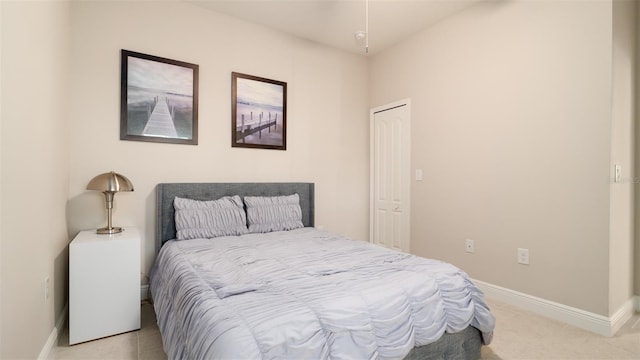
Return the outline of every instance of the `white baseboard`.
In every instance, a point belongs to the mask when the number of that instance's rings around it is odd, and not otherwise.
[[[610,318],[611,328],[611,336],[615,335],[615,334],[635,313],[635,297],[632,297],[624,303],[622,307],[615,312]]]
[[[638,297],[631,298],[617,311],[611,317],[607,317],[537,297],[477,280],[472,280],[485,294],[487,298],[494,299],[535,313],[550,318],[605,336],[612,336],[633,316],[634,308],[638,310]]]
[[[146,285],[141,285],[140,290],[140,297],[141,301],[144,301],[149,299],[149,286],[148,284]]]
[[[67,303],[58,317],[54,328],[51,332],[48,338],[37,359],[40,360],[50,360],[54,358],[54,352],[52,351],[55,347],[57,343],[58,339],[64,328],[65,323],[67,318],[68,308],[68,303]]]

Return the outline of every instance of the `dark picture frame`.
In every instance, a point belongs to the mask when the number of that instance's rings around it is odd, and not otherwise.
[[[198,145],[198,87],[199,65],[121,49],[121,107],[120,140],[127,140]]]
[[[255,76],[240,73],[232,72],[232,147],[255,148],[282,150],[286,150],[287,83]]]

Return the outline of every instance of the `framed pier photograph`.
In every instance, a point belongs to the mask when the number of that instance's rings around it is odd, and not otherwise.
[[[286,129],[287,83],[239,73],[232,72],[232,147],[258,148],[267,149],[286,150]]]
[[[199,69],[198,65],[130,51],[122,49],[121,54],[121,107],[120,140],[129,140],[198,145],[198,77]]]

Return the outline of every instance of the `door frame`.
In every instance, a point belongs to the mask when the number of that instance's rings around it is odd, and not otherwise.
[[[406,105],[407,113],[407,131],[409,132],[408,143],[403,145],[407,147],[407,157],[404,181],[408,195],[405,203],[407,227],[409,232],[404,246],[407,252],[410,252],[410,243],[411,237],[410,233],[411,225],[411,156],[411,102],[410,97],[370,109],[370,119],[369,123],[370,127],[370,211],[369,242],[374,243],[375,198],[374,192],[375,188],[375,126],[374,122],[376,113]]]

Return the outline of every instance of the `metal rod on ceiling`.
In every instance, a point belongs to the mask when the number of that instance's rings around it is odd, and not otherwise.
[[[366,34],[365,41],[365,53],[368,54],[369,50],[369,0],[365,0],[365,36]]]

